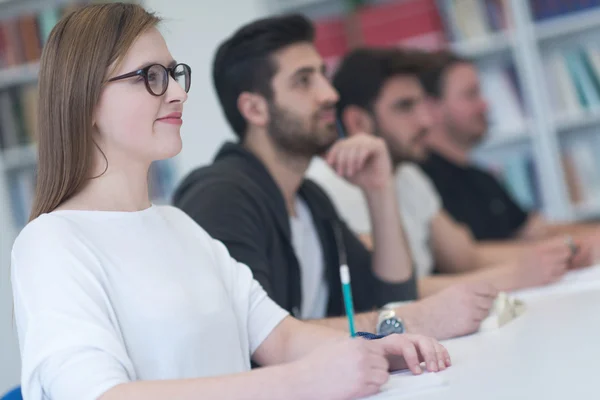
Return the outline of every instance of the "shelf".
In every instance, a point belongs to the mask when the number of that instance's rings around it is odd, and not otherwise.
[[[546,40],[568,35],[580,33],[590,29],[600,27],[600,9],[598,6],[597,8],[574,12],[570,15],[560,16],[540,22],[536,23],[535,28],[535,35],[538,40]]]
[[[0,90],[4,89],[8,87],[21,85],[34,82],[38,79],[39,66],[39,62],[27,64],[18,66],[0,69]]]
[[[2,159],[2,164],[5,171],[24,168],[31,168],[35,167],[37,155],[35,145],[27,145],[3,150],[0,156]]]
[[[591,127],[600,124],[600,110],[596,110],[594,111],[590,111],[579,114],[560,115],[556,120],[556,128],[559,133],[571,131],[573,130]]]
[[[451,44],[452,49],[464,56],[474,58],[478,58],[497,53],[509,50],[510,48],[510,40],[509,35],[505,32],[498,32],[484,37],[468,39]]]

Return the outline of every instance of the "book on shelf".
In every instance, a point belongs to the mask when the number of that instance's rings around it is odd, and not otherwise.
[[[564,167],[566,184],[569,192],[569,197],[572,203],[577,205],[582,204],[592,204],[600,201],[600,165],[597,160],[597,147],[588,139],[582,138],[564,147],[562,154],[562,162]]]
[[[582,11],[600,6],[600,0],[529,0],[532,17],[535,21],[541,21]]]
[[[593,44],[586,44],[553,51],[545,56],[544,66],[549,92],[551,105],[554,111],[559,115],[575,116],[580,115],[586,110],[600,111],[600,46]]]
[[[361,45],[378,47],[399,46],[414,48],[437,49],[443,46],[446,41],[440,16],[434,0],[406,0],[400,1],[370,3],[362,6],[352,16],[342,15],[329,16],[315,20],[316,35],[315,46],[331,70],[335,69],[337,62],[357,43],[351,43],[358,36]],[[349,35],[349,29],[352,33],[352,41]]]
[[[35,133],[37,117],[37,109],[38,105],[37,96],[37,85],[29,85],[11,88],[6,90],[0,91],[0,150],[12,148],[28,144],[35,141]]]
[[[507,12],[507,0],[437,0],[437,4],[444,24],[446,34],[450,40],[455,42],[486,37],[494,33],[506,30],[510,25],[509,16]]]

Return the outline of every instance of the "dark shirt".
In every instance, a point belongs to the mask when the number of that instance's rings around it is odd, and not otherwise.
[[[443,207],[455,220],[468,226],[477,240],[499,240],[513,238],[524,225],[528,218],[528,213],[519,206],[506,189],[492,174],[474,166],[461,166],[456,164],[436,153],[432,153],[429,158],[422,166],[426,174],[430,177],[438,191],[443,203]]]
[[[278,186],[263,164],[251,153],[238,144],[229,143],[224,145],[217,155],[212,165],[199,168],[188,175],[177,189],[174,198],[174,204],[189,215],[214,238],[224,243],[232,257],[250,267],[256,279],[272,299],[295,316],[300,316],[301,296],[301,280],[299,263],[294,251],[288,214],[283,196]],[[344,310],[339,273],[339,257],[334,226],[338,226],[341,231],[351,277],[354,305],[357,312],[374,310],[389,302],[411,300],[417,297],[415,277],[404,283],[388,283],[380,280],[372,273],[370,253],[339,217],[330,199],[317,184],[309,180],[304,180],[298,193],[308,206],[322,247],[325,273],[323,279],[327,280],[329,291],[327,316],[344,316]]]

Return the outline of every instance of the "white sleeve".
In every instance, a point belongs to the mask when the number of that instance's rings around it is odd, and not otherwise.
[[[247,330],[250,355],[253,355],[256,350],[275,328],[289,313],[273,301],[267,294],[259,283],[254,279],[250,268],[246,265],[238,262],[230,256],[224,244],[212,238],[218,260],[217,264],[222,268],[230,294],[233,299],[238,317],[244,324]]]
[[[410,203],[415,203],[410,205],[410,210],[417,210],[424,215],[427,220],[430,220],[438,214],[442,208],[442,203],[439,194],[428,176],[416,165],[411,163],[401,166],[398,176],[398,195],[401,202],[404,201]]]
[[[343,178],[337,175],[333,169],[324,161],[320,157],[315,157],[311,163],[306,175],[316,182],[327,194],[334,204],[336,209],[353,231],[358,234],[371,233],[371,224],[368,206],[367,202],[361,189],[348,182]]]
[[[22,389],[25,399],[86,400],[96,399],[112,387],[132,380],[134,371],[118,331],[117,324],[109,300],[99,277],[98,264],[88,246],[60,222],[49,220],[50,216],[42,216],[25,228],[13,246],[12,259],[12,280],[15,305],[15,314],[22,359]]]

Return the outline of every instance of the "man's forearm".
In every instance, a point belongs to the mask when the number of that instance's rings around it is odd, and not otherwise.
[[[419,293],[422,298],[433,295],[455,284],[473,282],[487,282],[492,285],[497,289],[503,291],[509,291],[521,288],[513,272],[514,269],[510,263],[495,264],[489,268],[458,274],[446,274],[423,277],[418,282]]]
[[[367,312],[365,313],[360,313],[355,315],[354,320],[355,328],[357,331],[370,332],[375,332],[378,318],[378,312]],[[332,317],[328,318],[311,320],[306,320],[305,322],[334,329],[341,331],[349,332],[349,326],[347,317]]]
[[[477,264],[478,268],[487,267],[506,262],[513,262],[519,259],[528,248],[533,245],[533,243],[513,241],[500,242],[492,241],[487,242],[479,242],[476,246]]]
[[[413,334],[422,334],[427,335],[431,333],[426,324],[423,316],[424,314],[418,301],[394,309],[398,317],[402,319],[407,332]],[[376,333],[379,312],[375,311],[356,314],[354,322],[356,331]],[[349,332],[348,321],[346,317],[333,317],[324,319],[312,320],[306,320],[305,322],[330,328],[345,332]]]
[[[373,271],[378,278],[386,282],[395,283],[407,281],[412,275],[412,263],[410,251],[401,224],[398,208],[398,204],[395,192],[395,184],[391,179],[386,187],[376,190],[364,191],[367,202],[372,223],[373,240],[374,244],[373,259]]]

